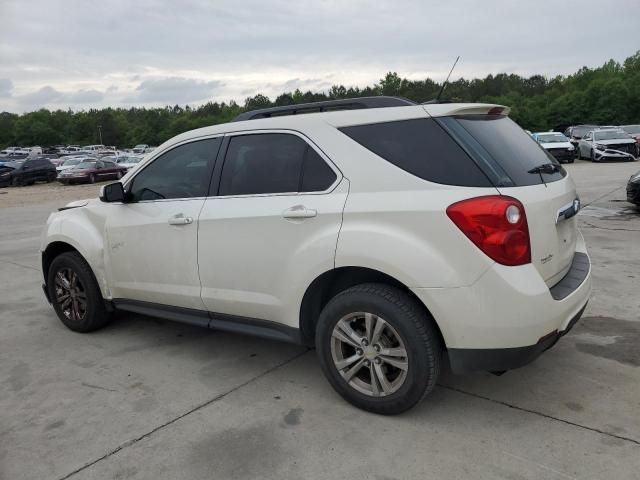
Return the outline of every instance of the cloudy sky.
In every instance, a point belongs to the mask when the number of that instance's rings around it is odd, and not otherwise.
[[[396,71],[403,77],[443,79],[456,55],[462,57],[454,76],[469,78],[500,72],[552,75],[571,73],[583,65],[598,66],[610,58],[622,60],[640,49],[639,0],[538,0],[529,3],[518,0],[372,0],[230,0],[0,0],[0,111],[25,112],[43,107],[76,109],[106,106],[196,104],[234,99],[242,103],[246,97],[261,93],[271,96],[296,89],[321,91],[335,84],[366,86],[374,83],[389,71]]]

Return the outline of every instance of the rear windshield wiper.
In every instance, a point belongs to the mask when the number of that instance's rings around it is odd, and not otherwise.
[[[542,174],[544,173],[548,174],[552,174],[560,170],[557,165],[553,163],[545,163],[533,168],[528,171],[528,173],[535,174],[539,174],[541,182],[546,186],[547,186],[546,182]]]
[[[528,173],[535,174],[543,174],[541,173],[551,174],[556,172],[559,170],[557,165],[553,163],[545,163],[533,168],[529,170],[528,169]]]

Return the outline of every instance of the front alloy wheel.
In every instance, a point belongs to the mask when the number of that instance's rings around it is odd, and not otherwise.
[[[333,330],[331,342],[331,349],[332,357],[335,367],[346,382],[354,389],[366,395],[376,397],[389,395],[399,390],[406,380],[409,367],[409,363],[405,346],[399,334],[383,319],[371,313],[357,312],[348,315],[339,320]]]
[[[106,308],[97,283],[89,265],[78,252],[65,252],[54,258],[47,272],[47,289],[48,297],[52,303],[55,311],[60,320],[71,330],[79,332],[88,332],[96,330],[102,327],[108,322],[110,315]]]
[[[84,320],[87,313],[87,296],[84,285],[75,272],[69,268],[63,268],[56,273],[55,278],[55,287],[56,301],[63,315],[70,321],[75,322]]]

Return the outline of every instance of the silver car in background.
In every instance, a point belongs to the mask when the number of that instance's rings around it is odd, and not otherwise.
[[[636,156],[638,155],[636,141],[622,129],[599,129],[588,132],[578,143],[578,154],[579,158],[587,158],[594,162],[611,160],[634,161]]]

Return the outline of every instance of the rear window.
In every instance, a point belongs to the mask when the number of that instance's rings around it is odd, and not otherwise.
[[[441,184],[476,187],[492,187],[491,183],[487,177],[471,158],[452,138],[441,126],[432,119],[414,119],[400,121],[345,127],[339,130],[369,150],[398,167],[422,179]]]
[[[566,171],[560,166],[555,158],[545,150],[520,127],[508,117],[500,115],[471,115],[456,117],[442,117],[437,119],[470,154],[482,168],[496,186],[526,186],[557,181],[566,176]],[[528,173],[535,168],[548,163],[553,163],[558,167],[558,171],[554,173]]]

